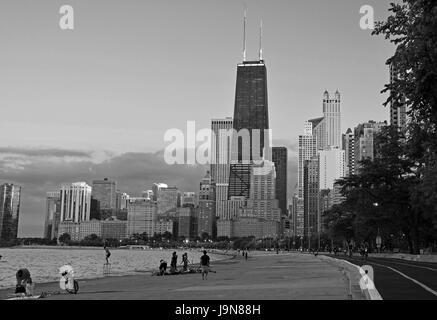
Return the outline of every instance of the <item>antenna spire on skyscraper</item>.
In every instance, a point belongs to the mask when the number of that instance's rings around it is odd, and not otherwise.
[[[243,31],[243,62],[247,61],[246,60],[246,29],[247,11],[247,7],[245,3],[244,5],[244,14]]]
[[[262,61],[263,59],[262,44],[263,28],[263,21],[261,18],[260,27],[260,41],[259,56],[259,60]]]

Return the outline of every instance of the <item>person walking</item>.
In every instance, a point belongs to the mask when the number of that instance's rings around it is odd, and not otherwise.
[[[207,280],[207,276],[209,272],[210,262],[210,258],[207,254],[207,251],[205,250],[204,249],[203,254],[200,259],[200,265],[202,273],[202,280]]]
[[[245,260],[248,260],[248,253],[246,250],[245,255]]]

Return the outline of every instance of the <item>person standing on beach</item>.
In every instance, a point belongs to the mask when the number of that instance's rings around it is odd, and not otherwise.
[[[182,257],[183,269],[184,272],[188,271],[188,265],[189,261],[188,258],[188,254],[186,253],[184,253]]]
[[[109,258],[111,254],[108,247],[105,245],[104,244],[104,249],[106,253],[106,264],[109,264]]]
[[[176,272],[177,270],[177,257],[178,257],[176,253],[177,252],[173,252],[171,260],[171,270],[172,272]]]
[[[210,258],[207,254],[207,251],[205,250],[204,249],[203,254],[200,259],[200,264],[202,272],[202,280],[207,280],[207,276],[209,271],[210,262]]]

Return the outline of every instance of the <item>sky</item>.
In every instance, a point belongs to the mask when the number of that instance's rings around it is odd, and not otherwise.
[[[19,236],[42,236],[46,192],[58,188],[60,184],[110,177],[117,180],[120,190],[136,195],[158,181],[177,186],[184,191],[196,191],[200,180],[207,170],[204,166],[168,166],[163,162],[164,133],[173,128],[184,130],[187,121],[195,121],[197,130],[210,127],[210,119],[233,115],[236,73],[236,67],[242,60],[243,26],[243,1],[225,0],[162,0],[158,1],[122,0],[47,0],[43,1],[1,0],[0,9],[0,183],[13,182],[23,187],[20,217]],[[371,32],[360,28],[360,8],[364,5],[373,5],[376,20],[386,19],[389,0],[244,0],[247,7],[247,37],[248,59],[258,59],[259,23],[263,20],[263,53],[268,72],[269,116],[275,145],[286,145],[289,150],[289,194],[293,193],[297,172],[297,138],[306,120],[322,116],[322,95],[326,89],[332,94],[338,89],[342,96],[342,132],[368,120],[388,120],[388,110],[381,105],[387,96],[379,94],[390,76],[385,62],[393,53],[394,48],[381,37],[371,36]],[[66,3],[74,8],[74,30],[61,30],[59,26],[59,9]]]

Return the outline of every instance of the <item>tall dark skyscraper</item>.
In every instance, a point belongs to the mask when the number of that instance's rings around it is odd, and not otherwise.
[[[229,198],[233,196],[242,196],[249,197],[250,187],[250,176],[253,160],[260,160],[264,157],[269,160],[269,156],[270,146],[264,146],[264,139],[265,129],[269,129],[268,108],[267,81],[267,70],[262,55],[262,23],[260,30],[260,40],[259,59],[255,61],[246,61],[246,14],[245,12],[244,21],[243,62],[237,66],[237,74],[234,113],[233,128],[239,135],[233,137],[228,194]]]
[[[21,192],[21,187],[11,184],[5,183],[7,184],[0,185],[0,242],[13,240],[17,238],[18,230],[18,225],[20,208]]]
[[[250,190],[250,178],[251,164],[253,160],[259,160],[264,154],[264,130],[269,129],[268,112],[267,81],[267,71],[263,60],[244,62],[238,65],[237,74],[233,129],[237,132],[242,133],[242,130],[247,130],[250,136],[249,141],[238,136],[238,144],[233,144],[231,160],[229,186],[229,197],[234,196],[244,196],[248,198]],[[254,129],[259,129],[259,137],[252,139],[252,134]],[[259,142],[254,140],[259,138]],[[236,142],[235,136],[233,141]]]
[[[276,197],[279,201],[279,206],[281,210],[283,216],[287,214],[287,171],[288,151],[286,147],[272,147],[272,159],[275,165],[276,173]]]

